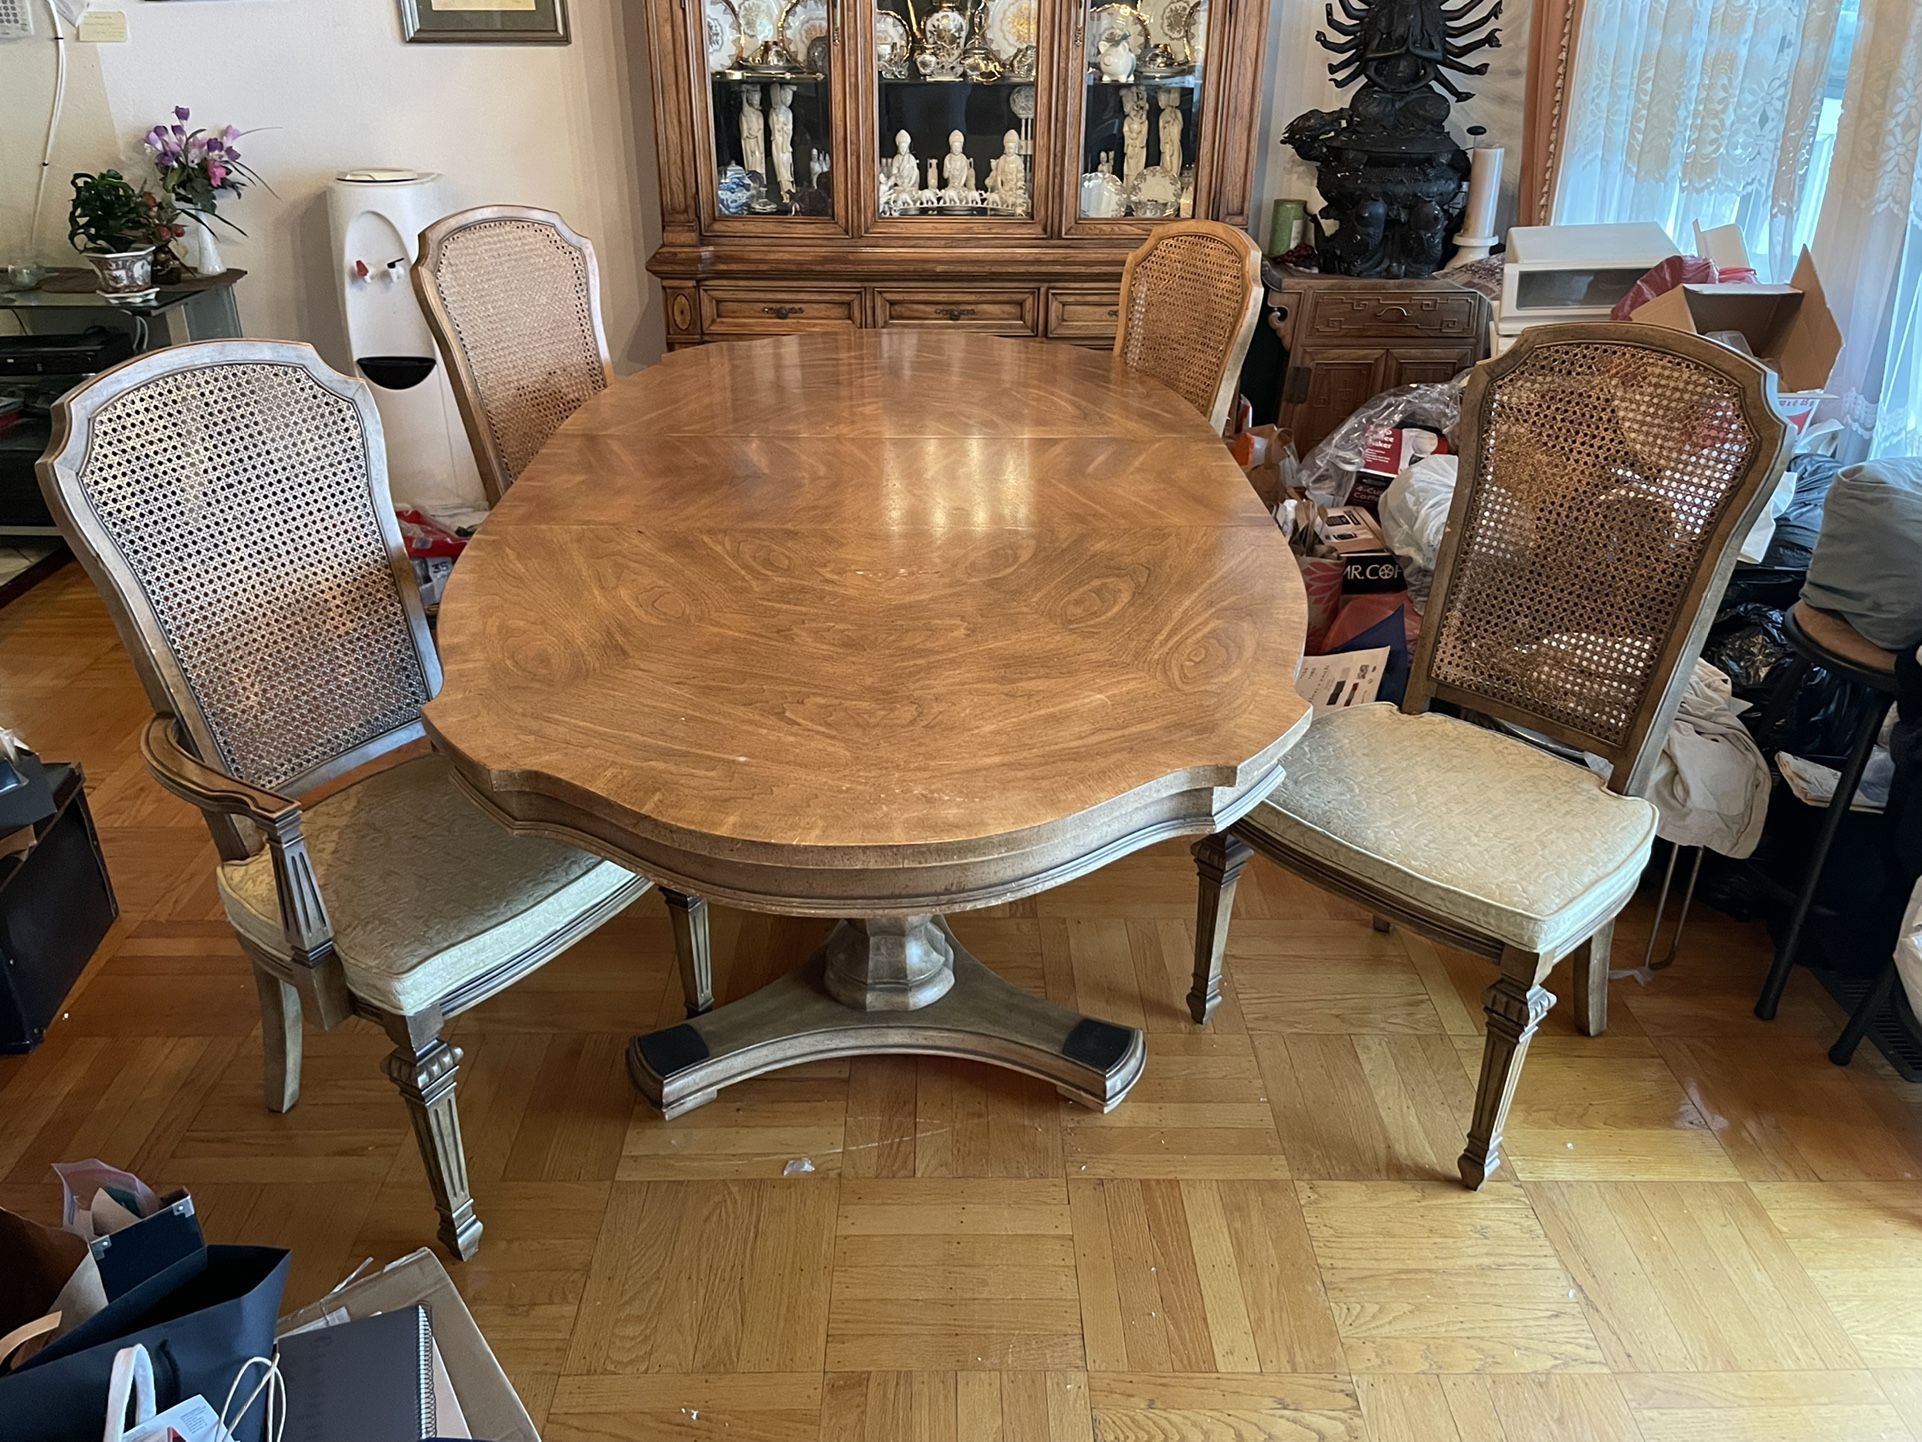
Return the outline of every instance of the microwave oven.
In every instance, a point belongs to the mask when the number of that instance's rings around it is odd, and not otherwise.
[[[1530,326],[1558,322],[1603,320],[1649,270],[1680,250],[1661,225],[1647,223],[1515,227],[1509,231],[1497,330],[1511,336]]]

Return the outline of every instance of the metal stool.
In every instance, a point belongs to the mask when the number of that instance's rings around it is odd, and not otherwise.
[[[1784,940],[1779,948],[1754,1013],[1763,1020],[1774,1020],[1837,830],[1854,797],[1895,696],[1895,655],[1872,644],[1841,617],[1798,602],[1785,619],[1785,632],[1798,654],[1793,677],[1784,684],[1782,695],[1791,695],[1807,667],[1815,664],[1857,686],[1855,701],[1863,713],[1833,796],[1823,815],[1808,868]],[[1886,988],[1871,988],[1871,999],[1880,991],[1886,1000]],[[1849,1029],[1861,1036],[1852,1018]]]

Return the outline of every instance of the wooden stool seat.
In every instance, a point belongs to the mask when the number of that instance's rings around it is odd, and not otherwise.
[[[1853,669],[1886,677],[1887,687],[1894,687],[1895,654],[1877,646],[1858,631],[1843,617],[1798,601],[1790,613],[1792,640],[1798,629],[1821,665],[1839,662]]]

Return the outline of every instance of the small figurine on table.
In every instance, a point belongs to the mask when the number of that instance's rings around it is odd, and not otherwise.
[[[990,195],[995,198],[1000,208],[1012,213],[1025,214],[1028,209],[1028,193],[1025,163],[1022,153],[1019,132],[1010,129],[1005,134],[1002,154],[991,162],[987,188]]]
[[[956,130],[950,133],[948,151],[942,162],[942,187],[944,195],[952,191],[958,202],[969,193],[977,190],[974,163],[964,152],[965,138],[963,132]]]

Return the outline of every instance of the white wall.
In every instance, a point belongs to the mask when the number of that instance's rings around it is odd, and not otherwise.
[[[223,208],[249,235],[222,241],[228,263],[251,272],[238,294],[248,334],[311,340],[338,367],[347,361],[323,193],[336,171],[357,166],[396,166],[445,172],[455,204],[511,201],[556,209],[598,244],[611,349],[623,370],[649,363],[662,352],[662,320],[643,265],[659,234],[644,30],[638,7],[625,0],[570,0],[574,42],[567,46],[403,44],[397,0],[114,0],[128,15],[132,39],[121,45],[68,44],[72,78],[37,249],[44,260],[73,263],[64,237],[69,175],[128,158],[139,135],[181,103],[192,107],[195,122],[263,129],[243,143],[244,158],[273,184]],[[22,253],[52,81],[52,45],[39,41],[0,44],[0,258]]]

